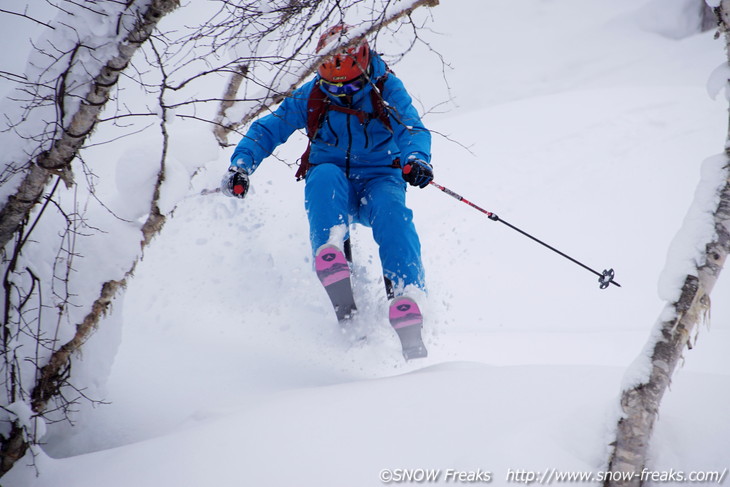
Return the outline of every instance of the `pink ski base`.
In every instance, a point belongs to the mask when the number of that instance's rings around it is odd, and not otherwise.
[[[404,327],[423,324],[423,318],[419,308],[415,301],[413,299],[406,297],[401,297],[395,299],[391,304],[389,310],[389,319],[394,329],[404,328]]]
[[[315,270],[320,280],[325,287],[350,277],[349,266],[345,256],[335,245],[326,245],[319,249],[315,258]]]

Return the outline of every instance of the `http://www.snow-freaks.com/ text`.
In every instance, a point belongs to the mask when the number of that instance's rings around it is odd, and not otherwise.
[[[665,483],[710,484],[722,484],[726,477],[728,472],[727,468],[721,471],[692,471],[688,472],[677,470],[656,471],[644,468],[641,472],[619,472],[601,471],[595,472],[563,471],[553,468],[548,468],[542,471],[538,471],[508,468],[502,479],[505,483],[547,485],[566,483],[603,483],[609,480],[623,482],[638,480],[642,482]],[[384,484],[424,484],[428,483],[465,484],[491,483],[497,480],[495,473],[490,470],[480,468],[473,470],[406,468],[387,468],[379,471],[379,480]]]

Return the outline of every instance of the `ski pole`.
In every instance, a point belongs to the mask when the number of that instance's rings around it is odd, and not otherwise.
[[[611,283],[621,288],[621,285],[614,280],[615,273],[613,269],[608,269],[600,273],[557,249],[504,220],[494,213],[486,210],[468,200],[451,190],[432,181],[429,183],[450,196],[468,205],[485,214],[490,220],[500,222],[512,229],[533,240],[598,276],[599,285],[600,289],[606,289]]]

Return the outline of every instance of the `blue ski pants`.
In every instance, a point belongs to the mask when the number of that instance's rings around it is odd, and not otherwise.
[[[359,175],[347,177],[344,169],[334,164],[319,164],[311,167],[306,175],[305,205],[310,227],[310,237],[313,253],[324,243],[334,243],[341,248],[343,241],[332,242],[331,237],[337,238],[339,227],[343,240],[349,238],[349,223],[359,223],[372,228],[373,237],[379,248],[379,254],[383,269],[383,275],[392,282],[397,293],[407,286],[413,285],[425,291],[424,271],[421,260],[420,242],[413,222],[412,211],[405,206],[406,185],[398,170]]]

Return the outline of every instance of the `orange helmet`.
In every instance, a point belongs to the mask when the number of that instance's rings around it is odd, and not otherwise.
[[[370,57],[370,50],[367,40],[363,40],[354,46],[347,49],[341,53],[335,54],[327,58],[318,68],[318,73],[324,80],[335,83],[340,83],[350,81],[364,74],[369,65]],[[317,53],[333,41],[338,39],[352,27],[345,24],[337,24],[323,33],[319,40],[316,50]]]

